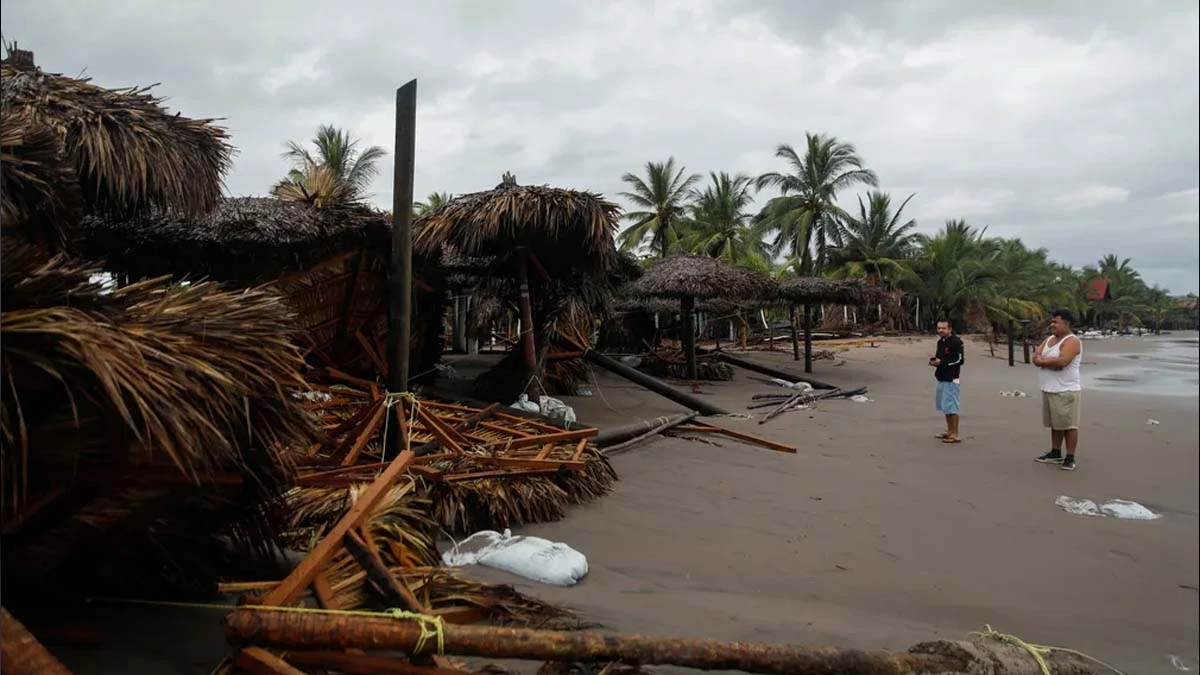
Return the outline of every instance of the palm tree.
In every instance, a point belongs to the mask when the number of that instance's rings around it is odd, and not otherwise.
[[[273,191],[277,196],[288,198],[303,195],[308,197],[307,201],[314,201],[319,198],[329,201],[359,202],[367,197],[366,191],[378,172],[378,163],[385,155],[384,149],[376,145],[360,150],[360,141],[351,138],[349,132],[327,125],[321,125],[312,141],[315,153],[292,140],[288,142],[283,157],[292,160],[294,166],[286,178],[276,185]],[[330,192],[318,192],[317,188]]]
[[[445,192],[432,192],[426,197],[426,201],[422,202],[418,201],[413,203],[413,213],[414,217],[420,217],[434,210],[443,206],[453,200],[453,195]]]
[[[823,269],[829,244],[838,244],[836,219],[846,215],[836,204],[837,192],[861,184],[877,187],[878,179],[873,171],[863,168],[864,164],[855,147],[834,137],[808,133],[803,157],[789,144],[778,145],[775,155],[785,160],[791,173],[771,172],[758,176],[756,188],[775,187],[782,193],[769,201],[758,218],[758,225],[764,234],[775,233],[769,250],[774,255],[784,254],[799,259],[802,274],[819,274]]]
[[[670,157],[665,163],[647,162],[645,180],[629,172],[622,176],[622,181],[630,186],[630,191],[618,194],[630,201],[637,210],[627,212],[624,218],[634,223],[617,236],[622,250],[634,251],[647,242],[652,252],[657,252],[660,257],[665,257],[677,244],[681,236],[680,228],[685,218],[692,187],[701,177],[697,174],[685,175],[684,166],[676,170],[674,157]]]
[[[840,245],[828,249],[828,260],[832,275],[837,278],[865,278],[871,286],[898,278],[907,272],[907,260],[915,248],[916,236],[912,231],[917,225],[913,218],[901,223],[902,211],[914,195],[910,195],[892,213],[889,193],[872,190],[865,205],[861,196],[858,200],[860,209],[858,217],[847,215],[838,223]]]
[[[759,267],[766,259],[764,247],[761,237],[750,225],[751,214],[746,210],[753,201],[751,192],[752,179],[748,176],[740,174],[732,176],[726,172],[710,172],[710,184],[701,192],[694,192],[690,220],[680,243],[689,250],[722,259],[733,265]]]

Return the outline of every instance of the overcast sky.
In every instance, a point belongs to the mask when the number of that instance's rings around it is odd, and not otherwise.
[[[954,217],[1050,250],[1055,259],[1074,265],[1092,263],[1108,252],[1131,258],[1146,280],[1179,292],[1197,291],[1200,266],[1199,20],[1196,0],[1022,0],[1005,3],[941,0],[816,2],[801,0],[620,1],[520,0],[413,2],[344,0],[338,3],[108,0],[10,0],[2,4],[3,37],[35,52],[40,67],[70,74],[87,73],[104,86],[156,83],[172,109],[192,117],[222,116],[240,153],[226,183],[231,195],[262,194],[289,168],[280,155],[285,140],[310,138],[317,125],[330,122],[390,151],[371,198],[390,209],[394,89],[415,76],[419,82],[416,194],[489,190],[508,169],[522,182],[588,189],[616,197],[621,174],[673,155],[690,170],[757,173],[783,168],[772,152],[778,143],[802,144],[805,131],[831,134],[854,143],[896,202],[915,191],[907,212],[928,232]]]

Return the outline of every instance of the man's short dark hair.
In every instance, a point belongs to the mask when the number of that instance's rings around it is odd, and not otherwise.
[[[1059,318],[1069,324],[1074,324],[1074,318],[1072,313],[1067,309],[1063,308],[1054,310],[1051,314],[1051,318]]]

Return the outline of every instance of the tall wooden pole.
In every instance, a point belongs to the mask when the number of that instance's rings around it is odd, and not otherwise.
[[[812,316],[811,307],[806,303],[802,308],[804,324],[804,373],[812,373]]]
[[[694,381],[698,379],[695,336],[695,302],[693,297],[685,297],[681,299],[682,345],[685,352],[686,374],[688,380]]]
[[[517,271],[519,286],[519,292],[521,327],[520,341],[526,366],[531,376],[537,375],[537,358],[531,304],[530,289],[528,275],[528,256],[524,248],[519,248],[517,252]]]
[[[393,199],[393,219],[389,283],[388,392],[408,392],[412,299],[412,212],[417,82],[415,78],[397,90],[396,99]],[[390,426],[398,432],[398,423]]]

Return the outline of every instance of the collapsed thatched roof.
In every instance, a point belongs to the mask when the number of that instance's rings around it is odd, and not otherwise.
[[[106,261],[108,270],[148,277],[165,274],[203,276],[224,280],[248,281],[273,278],[283,273],[300,270],[351,246],[366,244],[387,252],[390,227],[386,215],[365,207],[321,208],[274,198],[241,197],[222,200],[215,209],[196,219],[175,210],[156,210],[125,219],[90,217],[83,222],[83,252]]]
[[[414,252],[433,259],[448,254],[456,260],[489,259],[500,265],[508,260],[515,248],[523,246],[533,254],[550,276],[566,276],[608,269],[615,263],[616,251],[614,240],[619,212],[617,205],[593,193],[542,186],[518,185],[510,174],[506,174],[504,181],[491,190],[463,195],[417,219],[414,225]]]
[[[638,279],[625,287],[622,294],[634,298],[685,298],[706,299],[721,298],[741,301],[770,299],[774,295],[775,285],[765,276],[747,269],[734,267],[719,259],[707,256],[687,254],[676,254],[656,262]]]
[[[779,296],[783,302],[791,304],[820,303],[831,303],[847,305],[860,305],[878,302],[884,293],[879,289],[874,288],[861,281],[853,280],[835,280],[817,277],[791,277],[779,282]]]
[[[638,311],[655,314],[675,314],[680,312],[680,306],[678,302],[664,298],[642,298],[625,295],[620,297],[614,302],[613,307],[616,312],[623,313]],[[734,301],[719,299],[709,299],[696,302],[695,309],[702,312],[707,312],[719,315],[731,314],[740,309],[753,309],[750,304],[756,305],[762,303],[749,303],[745,307]]]
[[[177,208],[190,213],[202,213],[215,205],[220,197],[222,177],[229,166],[233,151],[223,130],[206,119],[193,119],[170,113],[161,106],[162,100],[149,94],[149,88],[106,89],[91,83],[89,78],[74,78],[40,70],[27,64],[5,61],[0,67],[0,93],[4,117],[19,115],[25,124],[45,127],[56,136],[60,158],[75,172],[84,202],[89,209],[128,213],[149,206]]]

